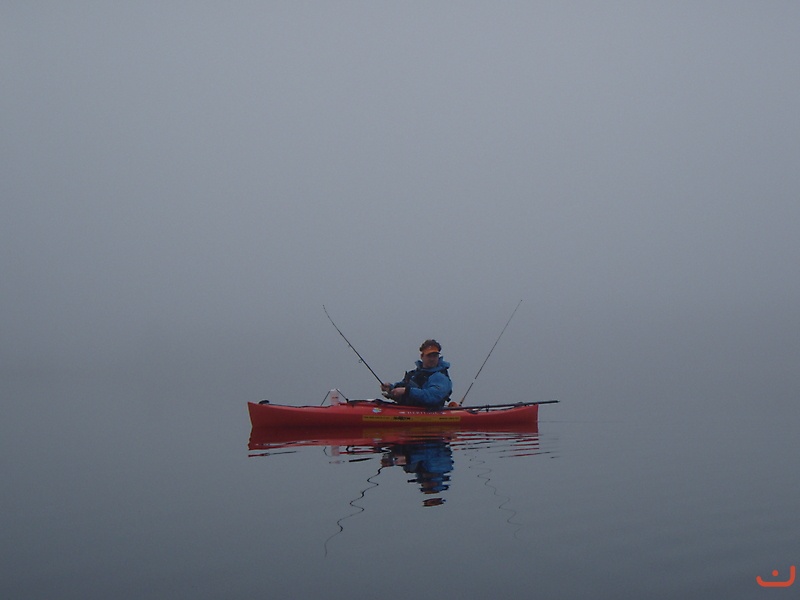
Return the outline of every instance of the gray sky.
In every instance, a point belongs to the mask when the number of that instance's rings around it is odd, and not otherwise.
[[[128,361],[156,352],[235,362],[276,395],[318,396],[334,385],[364,394],[375,384],[325,319],[322,303],[383,378],[394,379],[408,367],[421,338],[436,336],[458,369],[457,391],[463,392],[519,299],[526,299],[485,374],[487,387],[519,375],[542,395],[618,393],[631,373],[641,377],[637,390],[666,385],[667,372],[694,373],[691,389],[710,389],[727,375],[749,383],[742,395],[766,385],[789,396],[797,383],[800,240],[800,3],[728,2],[373,3],[369,2],[5,2],[0,10],[0,197],[1,357],[7,368]],[[303,383],[285,375],[299,363],[309,364]]]

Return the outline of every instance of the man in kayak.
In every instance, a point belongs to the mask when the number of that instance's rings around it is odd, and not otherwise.
[[[416,361],[416,369],[406,373],[403,380],[394,384],[382,383],[381,388],[387,398],[395,400],[398,404],[416,406],[432,409],[441,409],[449,399],[452,392],[452,383],[448,373],[449,363],[443,360],[441,353],[441,345],[435,340],[429,339],[424,341],[420,347],[421,360]]]

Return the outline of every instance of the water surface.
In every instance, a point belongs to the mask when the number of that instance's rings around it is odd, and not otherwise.
[[[296,444],[252,438],[244,398],[221,398],[213,386],[183,392],[159,380],[144,386],[126,384],[113,373],[84,375],[69,374],[7,379],[4,394],[15,410],[3,424],[2,596],[12,598],[192,598],[299,597],[344,598],[373,593],[385,598],[579,598],[749,598],[787,593],[758,586],[756,576],[778,580],[800,561],[796,436],[791,410],[765,412],[737,409],[722,414],[704,410],[699,398],[652,411],[635,410],[635,402],[602,418],[581,419],[567,402],[541,407],[538,430],[519,433],[452,432],[415,439],[393,439],[373,433],[370,440],[322,440]]]

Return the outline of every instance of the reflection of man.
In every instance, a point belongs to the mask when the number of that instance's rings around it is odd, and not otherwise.
[[[449,489],[450,474],[454,464],[450,445],[443,439],[432,439],[423,441],[400,444],[393,446],[390,453],[384,457],[383,465],[402,465],[404,472],[416,475],[408,483],[419,483],[422,494],[433,495]],[[422,503],[426,506],[432,506],[441,504],[445,501],[440,498],[429,498]]]
[[[441,346],[436,340],[428,339],[420,345],[421,360],[416,361],[416,369],[406,373],[403,380],[394,384],[384,383],[380,387],[387,397],[395,400],[398,404],[416,406],[435,409],[443,407],[452,392],[452,384],[448,371],[450,364],[441,358]]]

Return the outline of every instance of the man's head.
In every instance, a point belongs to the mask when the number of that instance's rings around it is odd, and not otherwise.
[[[424,369],[425,368],[431,368],[438,365],[441,351],[441,345],[435,339],[426,339],[420,347],[421,356]]]

